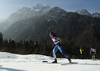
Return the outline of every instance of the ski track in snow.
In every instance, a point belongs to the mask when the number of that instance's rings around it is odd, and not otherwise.
[[[100,71],[100,60],[96,60],[92,61],[94,60],[84,59],[72,59],[73,62],[78,62],[78,64],[70,64],[66,65],[56,64],[52,64],[42,63],[42,61],[47,61],[52,62],[54,59],[52,57],[41,55],[35,54],[27,55],[23,55],[13,54],[5,52],[0,52],[0,65],[2,65],[2,67],[0,67],[0,71]],[[61,63],[68,63],[68,60],[65,58],[58,58],[58,62]]]

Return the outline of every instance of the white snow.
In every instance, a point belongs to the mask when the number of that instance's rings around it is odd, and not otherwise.
[[[78,64],[60,65],[62,64],[52,64],[42,63],[42,61],[48,60],[46,61],[52,62],[53,60],[53,58],[48,56],[41,55],[35,54],[27,55],[23,55],[13,54],[5,52],[0,52],[0,65],[4,66],[2,67],[0,67],[0,71],[100,71],[100,60],[95,60],[95,61],[87,59],[72,59],[73,62],[78,62]],[[64,63],[68,63],[68,60],[65,58],[58,58],[58,62]]]

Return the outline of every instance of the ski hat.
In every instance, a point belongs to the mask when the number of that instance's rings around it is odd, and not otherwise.
[[[54,33],[52,32],[50,32],[49,35],[54,35]]]

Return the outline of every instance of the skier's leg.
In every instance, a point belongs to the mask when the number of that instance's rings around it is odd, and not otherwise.
[[[92,53],[92,59],[94,59],[94,53]]]
[[[92,59],[94,60],[95,58],[95,54],[93,53]]]
[[[55,59],[56,60],[51,63],[57,63],[56,54],[55,54],[58,50],[57,46],[55,46],[53,50],[53,56]]]
[[[63,49],[59,46],[58,47],[59,51],[67,58],[69,57],[64,53]]]
[[[68,59],[71,64],[71,59],[65,54],[62,48],[63,47],[58,46],[59,51]]]

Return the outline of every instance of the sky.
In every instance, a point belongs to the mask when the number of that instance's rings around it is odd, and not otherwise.
[[[83,9],[87,9],[90,13],[99,12],[100,14],[100,0],[0,0],[0,19],[3,18],[3,19],[8,17],[9,16],[13,13],[16,12],[16,11],[24,6],[27,7],[31,7],[38,3],[40,4],[44,4],[43,5],[45,4],[48,5],[52,8],[56,6],[57,6],[67,11],[74,11],[72,12]]]

